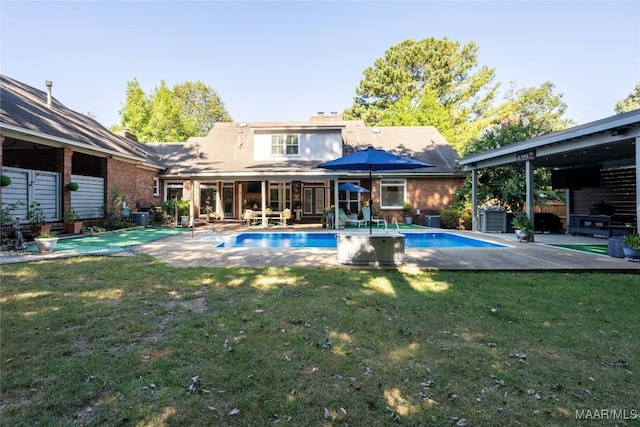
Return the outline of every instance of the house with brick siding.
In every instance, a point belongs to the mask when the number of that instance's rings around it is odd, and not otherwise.
[[[191,201],[191,220],[215,212],[224,220],[241,220],[245,210],[268,208],[274,211],[290,209],[298,221],[319,221],[325,208],[336,203],[346,211],[357,213],[371,197],[374,215],[390,220],[402,218],[401,205],[407,200],[418,214],[436,214],[449,205],[465,176],[457,164],[458,156],[435,127],[368,127],[361,121],[344,120],[336,113],[314,115],[306,122],[280,122],[216,123],[207,135],[175,143],[138,143],[133,135],[113,133],[91,118],[67,108],[52,96],[52,85],[48,81],[44,92],[0,74],[0,139],[2,146],[0,153],[1,173],[11,178],[11,185],[0,188],[0,197],[3,203],[40,201],[49,222],[60,221],[63,212],[71,206],[79,210],[82,220],[99,218],[115,191],[126,195],[130,211],[158,204],[165,200],[175,198]],[[370,146],[433,164],[433,168],[375,173],[370,182],[368,172],[337,172],[320,169],[317,165]],[[351,182],[368,189],[370,193],[338,192],[338,183]],[[80,184],[77,191],[68,191],[70,181]],[[14,213],[25,221],[26,211]]]
[[[63,213],[72,206],[76,208],[83,220],[97,219],[103,214],[102,210],[115,191],[126,194],[130,209],[162,202],[158,190],[158,177],[164,167],[157,159],[155,152],[145,145],[124,136],[115,134],[90,117],[76,112],[66,107],[52,96],[52,83],[47,80],[44,91],[29,86],[7,76],[0,74],[0,156],[1,174],[10,178],[11,184],[0,188],[0,197],[3,203],[9,205],[20,201],[28,203],[36,201],[42,205],[47,222],[60,222]],[[12,214],[26,223],[27,206],[21,204]],[[68,186],[71,181],[79,185],[77,191],[70,191]]]
[[[222,218],[239,219],[245,209],[260,210],[265,206],[275,212],[290,209],[297,220],[319,221],[326,207],[336,204],[336,184],[350,182],[368,189],[370,193],[338,191],[337,204],[346,212],[359,213],[363,204],[372,198],[374,215],[385,219],[403,221],[402,203],[407,200],[414,209],[414,214],[436,214],[450,205],[465,176],[457,165],[458,156],[440,133],[433,126],[413,127],[367,127],[364,122],[343,120],[337,113],[316,115],[304,122],[282,122],[216,123],[206,137],[191,138],[184,143],[169,144],[159,143],[150,144],[166,168],[161,174],[166,196],[192,200],[195,215],[205,215],[207,208],[214,209]],[[374,147],[432,164],[434,167],[415,170],[380,172],[373,175],[370,183],[368,172],[344,171],[337,172],[316,168],[320,164],[367,147]]]

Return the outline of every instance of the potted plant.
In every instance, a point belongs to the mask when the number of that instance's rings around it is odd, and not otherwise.
[[[76,208],[71,207],[63,213],[63,221],[65,225],[65,229],[67,233],[72,234],[79,234],[81,231],[83,223],[80,221],[80,217],[78,212]]]
[[[58,241],[58,237],[57,237],[55,232],[48,231],[46,232],[42,232],[38,237],[34,238],[39,251],[42,252],[52,252],[54,249]]]
[[[528,242],[529,240],[530,234],[534,231],[532,222],[530,220],[525,214],[521,216],[515,216],[512,221],[512,226],[514,227],[516,236],[520,242]]]
[[[640,234],[636,233],[626,234],[623,238],[623,250],[625,258],[632,259],[640,259]]]
[[[412,224],[412,220],[413,218],[411,214],[412,210],[412,206],[411,205],[408,201],[404,201],[402,205],[402,211],[404,212],[405,216],[405,224]]]
[[[180,223],[182,227],[188,227],[190,218],[190,202],[187,200],[177,200],[176,202],[178,211],[178,215],[180,219]]]
[[[28,206],[26,218],[29,223],[30,223],[32,236],[36,237],[41,234],[49,232],[51,229],[51,225],[46,223],[46,219],[44,214],[44,210],[41,205],[38,201],[32,201]]]
[[[322,228],[333,228],[334,224],[335,207],[332,205],[324,208],[322,218]]]

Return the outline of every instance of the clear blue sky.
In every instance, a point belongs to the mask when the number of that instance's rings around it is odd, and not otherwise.
[[[170,86],[187,80],[204,82],[219,93],[234,121],[306,120],[318,111],[341,111],[351,105],[364,70],[392,46],[406,39],[447,38],[464,43],[475,41],[479,47],[479,63],[496,69],[496,79],[505,90],[513,80],[519,87],[538,86],[550,80],[568,105],[567,116],[582,123],[613,115],[615,102],[628,96],[640,81],[640,1],[489,2],[485,1],[418,2],[328,1],[319,2],[125,1],[44,1],[0,1],[0,72],[44,91],[46,80],[53,80],[53,95],[66,106],[82,113],[90,113],[106,126],[120,122],[118,111],[124,103],[127,82],[136,77],[147,94],[163,80]]]

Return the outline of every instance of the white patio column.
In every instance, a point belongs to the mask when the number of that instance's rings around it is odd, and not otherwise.
[[[195,220],[196,216],[194,210],[195,188],[195,182],[192,176],[190,179],[190,223],[192,228],[192,230],[195,224]]]
[[[339,229],[339,217],[338,212],[339,206],[338,208],[339,198],[338,190],[339,182],[337,175],[334,182],[334,207],[335,205],[334,214],[334,229]]]
[[[478,176],[477,169],[472,169],[471,173],[472,179],[471,199],[472,207],[472,231],[478,231],[478,218],[477,220],[478,214],[478,205],[477,182],[477,178]]]
[[[534,168],[532,160],[527,160],[525,169],[526,171],[526,203],[527,209],[526,214],[533,224],[534,220]],[[534,242],[535,228],[534,233],[530,233],[529,241]]]
[[[266,215],[266,200],[267,202],[266,193],[266,181],[262,179],[261,184],[261,193],[262,215],[262,227],[267,229],[268,225],[268,219]]]

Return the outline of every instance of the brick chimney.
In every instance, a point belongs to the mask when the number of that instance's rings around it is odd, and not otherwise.
[[[318,121],[319,122],[328,122],[332,123],[335,121],[341,121],[342,119],[342,115],[337,112],[332,112],[328,115],[323,112],[318,112],[317,115],[314,115],[310,117],[310,121],[314,122]]]

